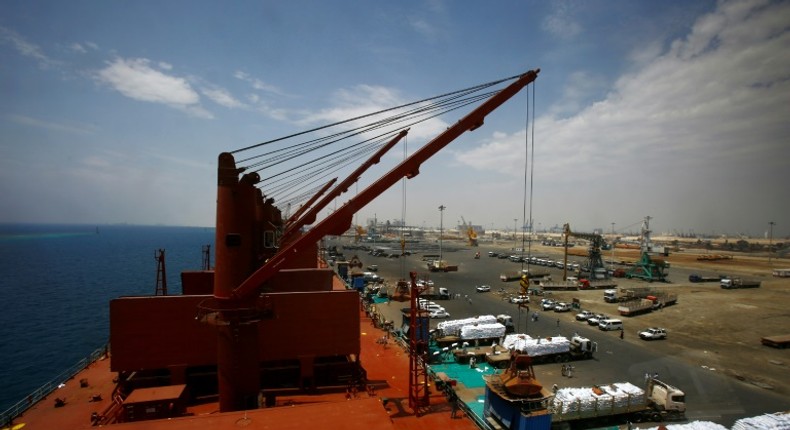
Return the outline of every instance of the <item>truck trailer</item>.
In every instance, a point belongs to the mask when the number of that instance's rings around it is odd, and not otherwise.
[[[741,278],[725,278],[720,280],[720,285],[722,289],[727,289],[750,288],[757,288],[761,286],[761,281],[746,280]]]
[[[677,294],[661,293],[656,295],[649,295],[643,299],[639,299],[623,302],[618,307],[618,313],[623,316],[632,316],[653,311],[676,303],[677,301]]]
[[[503,368],[509,364],[510,358],[509,350],[530,356],[533,363],[540,363],[555,362],[560,363],[573,360],[590,359],[597,350],[597,343],[581,336],[574,336],[569,339],[562,336],[558,336],[543,338],[533,338],[526,334],[511,334],[504,337],[502,345],[508,352],[487,356],[488,363],[495,367]]]
[[[649,378],[646,389],[642,389],[628,382],[600,385],[587,388],[560,388],[548,402],[548,409],[552,414],[552,424],[565,423],[569,425],[556,427],[572,427],[574,423],[582,423],[586,426],[591,426],[598,422],[607,421],[617,417],[623,422],[639,422],[648,421],[657,422],[683,420],[686,408],[684,392],[655,378]]]

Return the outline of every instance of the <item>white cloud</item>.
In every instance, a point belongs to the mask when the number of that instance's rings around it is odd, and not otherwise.
[[[621,77],[607,98],[591,105],[571,118],[561,119],[549,116],[540,119],[537,128],[538,142],[553,149],[549,152],[547,170],[560,169],[567,164],[564,156],[552,156],[550,153],[582,155],[587,162],[608,159],[609,163],[642,163],[649,159],[651,165],[658,165],[667,159],[680,157],[680,163],[698,162],[699,158],[685,158],[681,154],[707,155],[711,160],[726,159],[743,152],[748,143],[751,156],[769,162],[785,144],[786,104],[790,87],[790,56],[784,55],[790,45],[790,34],[776,16],[787,16],[790,6],[783,6],[784,12],[765,12],[758,6],[745,11],[738,2],[735,6],[725,5],[718,11],[700,19],[687,39],[675,41],[669,51],[638,71]],[[524,163],[504,156],[501,147],[507,140],[490,139],[474,151],[474,157],[460,156],[459,160],[483,168],[488,167],[492,158],[515,167]],[[571,100],[578,89],[573,83],[565,94]],[[754,151],[754,146],[760,146],[766,152]]]
[[[257,78],[252,77],[248,73],[241,71],[236,71],[233,75],[235,78],[244,81],[248,83],[256,90],[262,91],[273,94],[281,96],[287,96],[281,89],[274,85],[269,84]]]
[[[159,68],[169,71],[173,69],[173,66],[170,64],[166,62],[159,62],[158,65]]]
[[[60,132],[63,132],[79,134],[92,134],[96,132],[96,128],[88,125],[80,125],[66,124],[42,120],[22,115],[7,115],[6,118],[11,121],[19,124],[52,130]]]
[[[339,89],[332,94],[333,106],[318,111],[305,114],[299,122],[303,125],[327,124],[346,120],[401,105],[408,102],[401,97],[397,90],[380,86],[362,84],[349,88]],[[426,121],[410,129],[409,136],[413,138],[431,138],[447,127],[446,123],[435,118]],[[349,123],[349,127],[358,126],[363,123],[367,124],[390,115],[386,112],[376,117],[367,117],[361,120],[359,124]],[[393,127],[400,128],[404,127],[406,123],[398,123]]]
[[[13,30],[0,26],[0,42],[11,44],[20,54],[34,59],[38,62],[39,66],[44,69],[58,65],[60,63],[46,56],[41,49],[41,48],[25,39]]]
[[[76,43],[76,42],[69,47],[74,51],[80,53],[87,53],[87,49],[83,47],[80,43]]]
[[[582,32],[582,28],[574,16],[569,3],[565,1],[557,1],[550,3],[553,7],[552,13],[545,18],[542,24],[542,28],[557,38],[566,39],[572,39]]]
[[[124,95],[136,100],[163,104],[184,111],[191,115],[204,118],[213,118],[212,114],[200,106],[200,97],[185,78],[168,75],[152,68],[150,60],[142,58],[132,59],[118,58],[108,64],[108,66],[97,73],[98,80],[109,85]]]
[[[222,106],[229,108],[238,108],[245,107],[244,103],[241,102],[233,97],[227,90],[220,88],[205,88],[200,91],[214,102]]]

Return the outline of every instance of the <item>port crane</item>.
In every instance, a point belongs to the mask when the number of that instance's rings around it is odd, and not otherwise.
[[[231,152],[219,154],[218,167],[216,248],[216,266],[214,276],[213,297],[203,302],[198,310],[199,319],[213,323],[217,328],[218,380],[221,411],[243,410],[249,406],[250,399],[257,398],[260,385],[259,379],[249,376],[258,374],[257,351],[260,347],[258,341],[257,322],[267,318],[273,318],[273,311],[260,296],[261,290],[281,269],[294,267],[294,261],[303,263],[308,268],[309,251],[325,235],[340,235],[351,227],[354,214],[404,177],[411,179],[419,174],[419,168],[424,162],[465,132],[474,130],[483,125],[485,117],[537,78],[539,69],[521,74],[515,81],[492,95],[480,105],[355,196],[331,214],[298,237],[280,243],[279,247],[262,265],[253,245],[256,240],[258,218],[263,197],[261,191],[255,186],[261,179],[255,171],[239,176],[244,170],[238,168]],[[425,406],[422,394],[427,392],[427,359],[417,359],[419,369],[414,369],[410,384],[410,399],[414,397],[418,407]],[[262,235],[265,243],[265,230]]]
[[[654,252],[652,242],[650,237],[651,231],[649,227],[650,216],[646,216],[643,221],[641,230],[640,251],[640,260],[636,262],[624,275],[628,278],[636,278],[645,280],[649,282],[658,281],[666,281],[665,269],[669,268],[669,263],[662,259],[652,258],[650,254]]]
[[[568,223],[563,225],[564,247],[564,258],[563,281],[567,280],[568,250],[568,239],[572,236],[587,240],[589,242],[588,255],[586,266],[589,269],[591,278],[594,277],[596,269],[602,269],[603,277],[608,278],[608,274],[605,269],[602,258],[601,250],[604,246],[605,242],[601,235],[593,233],[584,233],[572,231]]]

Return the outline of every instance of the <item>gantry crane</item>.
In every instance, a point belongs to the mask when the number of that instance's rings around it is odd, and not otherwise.
[[[653,251],[653,246],[650,237],[649,221],[651,216],[645,217],[642,225],[640,245],[641,251],[640,260],[635,263],[626,273],[626,278],[637,278],[652,282],[655,280],[660,281],[666,281],[666,277],[665,270],[669,267],[669,263],[661,259],[650,258]]]
[[[589,241],[588,258],[586,266],[590,272],[591,280],[595,274],[595,270],[600,268],[604,269],[602,272],[604,277],[608,279],[608,272],[606,272],[602,257],[601,250],[605,242],[601,235],[593,233],[583,233],[571,231],[569,224],[565,223],[563,228],[564,244],[564,261],[563,280],[567,280],[567,262],[568,238],[571,236],[581,238]]]

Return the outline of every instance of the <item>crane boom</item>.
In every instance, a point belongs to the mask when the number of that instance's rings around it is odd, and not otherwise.
[[[282,243],[288,243],[295,232],[304,226],[315,222],[317,214],[336,197],[348,190],[351,185],[358,180],[361,175],[369,168],[380,161],[381,157],[402,139],[408,132],[408,130],[403,130],[379,149],[374,155],[356,169],[344,180],[333,189],[318,203],[310,210],[305,213],[301,218],[291,217],[295,221],[287,226],[281,238]]]
[[[303,213],[307,211],[315,202],[322,195],[337,181],[337,178],[335,177],[324,185],[318,192],[314,195],[303,205],[290,217],[288,219],[285,224],[289,226],[301,217]]]
[[[425,145],[390,171],[300,237],[288,244],[232,291],[231,299],[249,299],[256,295],[260,286],[271,278],[290,257],[299,253],[302,248],[329,234],[341,234],[351,225],[353,214],[362,208],[404,177],[411,179],[419,174],[419,167],[424,162],[465,132],[473,130],[483,125],[486,116],[535,80],[540,70],[536,69],[522,74],[517,80],[493,95],[486,101]]]

